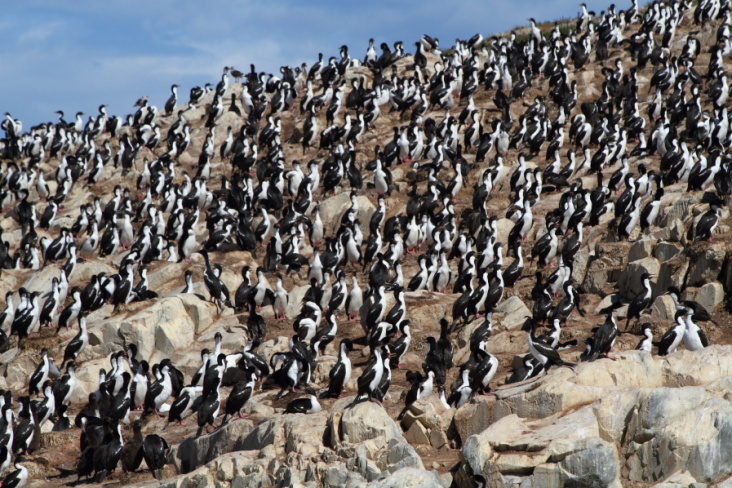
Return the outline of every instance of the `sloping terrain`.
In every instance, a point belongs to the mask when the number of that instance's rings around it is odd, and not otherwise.
[[[420,239],[415,253],[409,252],[412,204],[420,205],[413,222],[426,222],[447,235],[438,245],[455,247],[469,235],[479,268],[484,257],[505,276],[515,258],[512,233],[516,200],[535,192],[527,234],[517,240],[525,260],[522,278],[506,288],[493,310],[476,309],[463,324],[454,287],[461,265],[460,253],[444,253],[452,276],[445,294],[430,285],[403,292],[413,341],[397,368],[392,359],[392,381],[383,402],[354,402],[358,378],[372,362],[367,329],[368,306],[352,322],[340,305],[336,338],[314,364],[310,387],[325,392],[341,339],[353,340],[353,375],[340,399],[321,399],[322,412],[285,414],[288,403],[306,394],[292,391],[281,398],[271,379],[258,384],[244,411],[250,415],[197,435],[196,414],[167,426],[167,416],[131,412],[130,419],[143,418],[143,434],[161,434],[171,446],[159,485],[144,464],[135,472],[113,471],[103,483],[144,486],[529,486],[683,486],[732,483],[730,376],[730,317],[725,306],[732,279],[728,201],[730,168],[725,65],[729,42],[728,5],[705,1],[700,4],[656,3],[643,10],[609,11],[584,21],[542,25],[541,46],[531,28],[465,42],[442,51],[421,52],[426,67],[415,69],[416,56],[379,57],[372,63],[344,62],[343,71],[293,72],[294,86],[262,75],[226,72],[221,96],[213,89],[192,104],[181,95],[169,115],[142,101],[138,119],[115,130],[112,115],[95,131],[96,119],[81,129],[52,123],[23,131],[5,123],[2,237],[9,252],[30,263],[44,236],[54,239],[77,222],[81,208],[99,198],[102,210],[121,187],[133,216],[141,203],[157,205],[165,228],[172,216],[165,199],[174,194],[194,222],[197,251],[226,223],[258,229],[264,207],[272,228],[246,251],[235,234],[209,254],[212,263],[222,265],[221,279],[233,295],[242,282],[241,269],[267,266],[273,233],[285,228],[281,240],[301,239],[299,253],[309,261],[297,275],[281,265],[265,272],[274,290],[278,271],[289,296],[285,320],[278,320],[269,304],[260,310],[267,330],[254,350],[269,363],[274,354],[288,352],[317,247],[320,256],[362,233],[364,254],[381,189],[376,173],[387,166],[391,176],[380,233],[390,282],[400,262],[404,289],[420,271],[420,256],[434,256],[434,273],[442,263],[433,235]],[[67,411],[72,421],[99,386],[99,368],[110,371],[110,357],[132,344],[151,366],[168,358],[189,383],[201,366],[201,349],[214,350],[217,332],[225,355],[239,352],[253,340],[249,310],[224,306],[220,316],[204,283],[204,256],[169,263],[165,242],[161,255],[146,265],[148,286],[158,297],[114,306],[105,302],[86,316],[89,343],[76,360],[77,383]],[[399,421],[410,386],[407,371],[424,371],[430,337],[439,338],[442,317],[456,328],[447,335],[455,354],[443,388],[447,397],[461,384],[460,367],[471,359],[471,336],[483,323],[487,311],[493,326],[484,348],[499,361],[489,394],[473,393],[466,405],[449,409],[439,397],[439,388],[414,403]],[[556,279],[569,281],[579,293],[579,304],[561,324],[561,342],[578,341],[558,354],[573,367],[558,367],[516,384],[507,381],[529,351],[526,318],[536,314],[535,289]],[[30,472],[29,486],[75,486],[81,428],[54,433],[48,420],[23,463]],[[29,382],[45,347],[60,367],[67,344],[78,334],[77,323],[55,335],[58,312],[51,327],[41,327],[20,349],[15,335],[1,357],[4,387],[16,398],[29,394]],[[635,350],[646,322],[656,342],[675,324],[676,308],[667,290],[672,285],[710,311],[713,321],[699,322],[711,346],[695,351],[679,350],[666,356]],[[91,231],[73,237],[80,257],[67,283],[85,289],[99,274],[116,275],[131,252],[121,247],[110,255],[81,251]],[[17,308],[19,288],[47,293],[67,261],[66,255],[35,270],[24,264],[1,270],[0,295],[12,291]],[[24,250],[20,189],[27,187],[39,219],[48,204],[37,182],[41,172],[61,209],[47,230],[34,222],[38,240]],[[603,310],[610,306],[621,332],[611,348],[590,362],[580,361],[594,329],[608,320]],[[351,263],[347,255],[331,269],[330,290],[339,267],[349,291],[355,279],[365,294],[373,282],[366,263]],[[553,226],[564,228],[557,239],[558,253],[544,265],[531,252]],[[592,224],[592,212],[574,214],[599,185],[607,185],[600,206],[609,209]],[[576,233],[563,219],[584,221],[581,245],[569,263],[557,259]],[[651,296],[639,317],[625,322],[635,299],[644,293],[642,273],[650,274]],[[315,246],[308,234],[317,209],[329,244]],[[309,76],[315,98],[342,89],[342,107],[327,100],[307,106]],[[659,196],[659,213],[648,229],[641,229],[642,210]],[[634,211],[615,212],[629,198],[639,213],[629,236],[618,236]],[[718,208],[720,218],[711,236],[700,236],[700,221]],[[522,159],[533,176],[513,192],[511,181]],[[320,186],[310,197],[306,191],[313,161],[320,169]],[[305,203],[303,225],[290,225],[293,201]],[[296,162],[309,178],[294,192],[289,191]],[[359,134],[340,131],[363,116],[372,118]],[[132,221],[135,240],[146,237],[144,214]],[[97,161],[109,155],[98,182],[87,182]],[[124,203],[120,203],[109,224],[124,229]],[[318,124],[311,148],[302,143],[313,118]],[[560,285],[551,291],[552,306],[559,306],[565,295]],[[182,292],[189,269],[193,274],[195,295]],[[389,239],[405,248],[391,263]],[[159,188],[137,182],[150,171]],[[391,217],[402,218],[396,232],[387,232]],[[361,173],[362,184],[350,182],[346,171]],[[281,185],[281,202],[265,188]],[[359,225],[347,221],[354,201]],[[450,193],[460,169],[463,188]],[[243,116],[229,109],[232,93]],[[230,386],[221,388],[222,410],[230,391]],[[245,105],[252,95],[261,97],[254,108]],[[488,172],[492,189],[480,194]],[[129,443],[133,429],[125,426],[122,437]],[[179,236],[169,240],[180,257]],[[388,289],[386,311],[396,302]],[[591,45],[587,61],[577,53]],[[638,190],[645,170],[647,190]],[[501,258],[490,250],[500,242]],[[572,156],[577,165],[563,173]],[[456,121],[467,107],[465,124]],[[430,138],[439,149],[429,154]],[[504,130],[511,147],[502,147]],[[361,100],[350,101],[360,87]],[[465,139],[480,126],[476,139]]]

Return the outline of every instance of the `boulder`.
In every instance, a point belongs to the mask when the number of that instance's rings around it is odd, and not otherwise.
[[[368,484],[366,488],[445,488],[445,485],[438,474],[432,470],[430,472],[413,468],[404,468],[394,472],[385,479],[374,481]]]
[[[619,468],[615,445],[601,438],[598,423],[593,413],[588,409],[581,409],[562,416],[555,416],[537,421],[526,421],[515,415],[506,416],[479,434],[469,437],[461,452],[461,456],[471,473],[485,476],[490,487],[499,484],[508,476],[527,479],[531,486],[553,487],[570,486],[619,486]]]
[[[674,243],[668,242],[661,242],[654,248],[653,256],[662,262],[668,261],[678,254],[682,249],[680,245]]]
[[[726,248],[724,243],[719,242],[711,244],[704,242],[699,242],[690,247],[687,252],[688,256],[689,269],[686,275],[685,287],[701,286],[709,282],[717,280],[720,274],[726,255]]]
[[[599,295],[604,295],[605,288],[608,283],[616,280],[619,273],[619,267],[613,266],[609,260],[604,258],[590,260],[582,285],[583,290],[587,293]]]
[[[725,296],[724,289],[721,283],[717,282],[712,282],[706,284],[699,288],[687,288],[682,293],[682,299],[687,300],[693,300],[698,302],[708,310],[711,311],[724,301]]]
[[[402,438],[401,430],[383,408],[372,402],[364,401],[343,410],[336,409],[337,401],[331,409],[330,424],[332,430],[331,435],[340,436],[338,440],[342,442],[357,443],[382,436],[387,439]],[[353,402],[353,398],[344,398],[349,403]],[[340,423],[335,422],[340,416]]]
[[[495,314],[498,315],[495,324],[502,326],[509,330],[515,331],[520,329],[524,322],[527,316],[531,316],[531,311],[518,296],[512,296],[502,301],[495,309]]]
[[[662,263],[659,272],[658,276],[655,281],[657,293],[665,292],[669,286],[674,286],[680,289],[684,288],[684,281],[689,265],[688,260],[679,255],[678,255],[673,258]]]
[[[653,289],[655,278],[659,275],[659,271],[661,267],[660,262],[654,258],[649,257],[630,262],[622,271],[618,280],[618,288],[621,294],[627,298],[632,299],[643,291],[643,286],[641,276],[644,272],[649,273],[652,287]],[[654,288],[654,297],[658,292]]]
[[[193,341],[196,330],[196,324],[187,311],[183,301],[178,297],[171,297],[158,300],[151,305],[134,311],[126,317],[122,318],[115,316],[103,321],[90,328],[89,346],[96,356],[106,356],[119,350],[125,341],[129,344],[137,344],[140,358],[148,360],[152,357],[154,352],[158,351],[164,355],[171,355],[179,349],[189,346]],[[204,312],[199,312],[198,306],[191,305],[188,301],[190,310],[194,311],[194,315],[199,322]],[[201,301],[194,297],[191,299]],[[140,307],[145,307],[146,303]]]
[[[655,300],[651,308],[651,315],[655,318],[665,321],[671,321],[675,319],[676,307],[672,298],[668,295],[660,295]]]
[[[701,192],[689,192],[691,193],[670,191],[665,193],[661,201],[661,204],[665,211],[664,216],[658,221],[659,227],[669,227],[674,220],[678,220],[683,221],[692,216],[693,207],[701,201]]]
[[[242,442],[251,432],[253,428],[253,423],[247,420],[238,419],[228,423],[208,435],[204,435],[187,439],[178,446],[172,449],[172,454],[169,459],[173,460],[179,472],[188,473],[209,462],[218,456],[236,450],[242,450]]]
[[[675,472],[683,469],[688,470],[697,481],[710,482],[732,473],[732,438],[732,405],[727,401],[713,396],[702,387],[663,388],[640,391],[636,407],[629,420],[626,436],[631,456],[627,464],[628,478],[632,481],[648,482],[668,477]]]
[[[410,444],[421,444],[430,445],[437,450],[448,443],[448,431],[451,426],[455,410],[446,408],[442,403],[438,395],[434,394],[428,397],[418,400],[412,404],[401,421],[401,425],[405,432],[404,436]]]
[[[695,488],[696,481],[692,475],[687,471],[681,471],[672,475],[665,480],[659,483],[652,485],[652,488],[688,488],[690,487]],[[721,488],[722,485],[718,485],[718,488]]]
[[[628,242],[598,242],[595,246],[595,254],[596,258],[600,259],[604,258],[609,265],[615,267],[623,266],[627,263],[630,250],[632,243]]]
[[[345,211],[351,207],[350,192],[343,191],[335,195],[324,199],[319,203],[320,207],[320,214],[326,228],[326,234],[330,235],[336,230],[340,224],[340,220]],[[357,199],[359,206],[358,216],[363,226],[367,226],[371,216],[376,209],[373,203],[365,195],[359,195]]]
[[[655,240],[649,237],[641,237],[631,245],[628,257],[628,259],[630,262],[645,258],[652,256]]]
[[[586,274],[588,265],[591,258],[589,251],[585,248],[581,248],[575,255],[574,260],[572,271],[572,278],[578,283],[583,283],[585,279]]]

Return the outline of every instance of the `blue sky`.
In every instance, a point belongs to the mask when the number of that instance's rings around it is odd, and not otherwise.
[[[262,2],[227,0],[192,1],[188,0],[75,0],[70,2],[25,0],[5,3],[0,21],[0,74],[0,113],[8,112],[22,120],[26,129],[43,121],[56,121],[55,110],[64,110],[69,121],[77,110],[96,115],[99,104],[107,104],[110,114],[127,115],[140,95],[149,95],[153,104],[162,106],[169,95],[169,86],[174,83],[181,85],[180,98],[186,100],[192,86],[218,81],[224,66],[235,66],[245,72],[251,62],[260,70],[278,72],[280,66],[315,62],[319,51],[326,56],[337,55],[340,45],[347,44],[353,57],[363,57],[370,37],[390,43],[402,39],[408,52],[413,52],[413,44],[424,33],[440,38],[441,46],[450,47],[456,38],[467,39],[478,31],[486,37],[528,23],[526,18],[532,16],[539,20],[553,20],[563,17],[575,18],[580,9],[577,0],[419,0],[362,0],[357,2],[273,0]],[[589,7],[599,12],[608,5],[609,1],[585,0]]]

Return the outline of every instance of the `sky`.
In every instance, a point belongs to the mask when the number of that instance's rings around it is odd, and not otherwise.
[[[363,58],[370,38],[375,38],[377,43],[403,41],[407,52],[414,53],[414,43],[425,33],[439,38],[442,49],[452,46],[456,38],[467,39],[479,32],[485,37],[527,24],[529,16],[545,21],[576,17],[580,10],[578,0],[362,0],[357,2],[329,0],[275,0],[261,1],[239,0],[103,0],[76,0],[68,2],[53,0],[25,0],[5,3],[0,22],[0,111],[22,120],[26,129],[38,123],[57,120],[56,110],[63,110],[67,121],[72,121],[77,110],[96,117],[98,105],[107,104],[109,113],[123,116],[133,111],[133,104],[141,95],[149,95],[152,104],[162,107],[170,94],[170,85],[179,83],[179,102],[187,101],[190,87],[218,82],[224,66],[234,66],[245,73],[253,62],[259,71],[279,73],[279,66],[316,62],[320,51],[327,57],[338,55],[340,45],[347,44],[352,57]],[[588,7],[598,13],[609,5],[610,1],[586,0]]]

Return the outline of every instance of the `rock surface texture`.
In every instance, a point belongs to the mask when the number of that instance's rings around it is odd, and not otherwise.
[[[391,488],[732,487],[732,342],[729,293],[732,289],[732,238],[728,207],[732,184],[732,136],[725,64],[729,61],[732,20],[729,1],[705,0],[616,7],[569,22],[544,24],[437,48],[431,38],[421,38],[419,55],[403,54],[402,44],[366,63],[345,58],[315,70],[282,67],[282,78],[227,68],[218,88],[174,100],[172,110],[155,109],[143,98],[129,122],[102,111],[87,124],[51,123],[26,130],[7,114],[0,143],[0,294],[11,306],[0,312],[0,466],[12,457],[28,469],[30,488],[80,485],[191,488],[348,487]],[[125,471],[123,461],[102,469],[108,449],[139,446],[137,427],[144,437],[155,433],[166,439],[165,464],[156,479],[146,463]],[[56,330],[78,295],[81,315]],[[40,309],[62,295],[47,324],[40,324]],[[673,329],[688,332],[666,356]],[[43,417],[49,404],[67,409],[69,429],[58,411]]]

